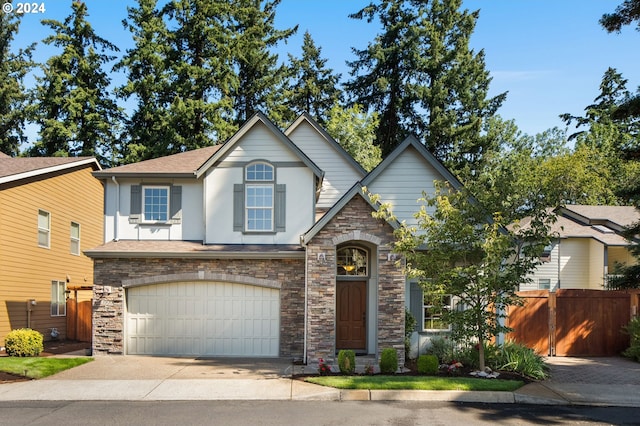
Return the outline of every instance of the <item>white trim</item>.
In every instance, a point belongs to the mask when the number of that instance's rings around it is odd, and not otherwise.
[[[171,203],[170,197],[171,193],[171,187],[168,185],[143,185],[141,189],[141,200],[142,204],[141,209],[141,224],[150,223],[170,223],[171,217],[170,218],[171,207],[170,209]],[[163,189],[167,191],[166,197],[167,201],[166,208],[166,219],[162,220],[146,219],[145,215],[146,201],[146,195],[145,191],[148,189]]]

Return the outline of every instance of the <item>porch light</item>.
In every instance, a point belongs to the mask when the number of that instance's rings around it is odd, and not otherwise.
[[[343,268],[349,273],[350,273],[355,270],[356,266],[354,265],[344,265]]]

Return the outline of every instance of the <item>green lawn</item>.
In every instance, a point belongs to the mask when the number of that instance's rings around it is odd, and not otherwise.
[[[326,376],[310,377],[305,380],[311,383],[342,389],[392,390],[453,390],[476,391],[513,391],[523,386],[524,382],[516,380],[500,380],[459,377],[408,376],[391,376],[377,375],[375,376]]]
[[[35,379],[38,379],[52,375],[64,370],[78,366],[93,360],[93,358],[84,357],[80,358],[64,358],[42,357],[0,357],[0,371],[24,376]]]

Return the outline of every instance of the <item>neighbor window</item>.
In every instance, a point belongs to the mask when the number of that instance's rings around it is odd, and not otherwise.
[[[38,245],[41,247],[50,248],[50,213],[43,210],[38,210]]]
[[[169,217],[169,187],[163,186],[151,186],[143,188],[143,217],[144,221],[163,222],[167,221]]]
[[[550,279],[539,279],[538,282],[538,289],[543,290],[549,290],[551,281]]]
[[[452,299],[451,295],[436,295],[425,292],[423,300],[423,330],[428,331],[445,331],[450,330],[450,324],[446,323],[442,318],[444,312],[452,310]]]
[[[245,229],[248,231],[273,231],[274,227],[274,167],[268,164],[260,162],[249,165],[245,170],[245,181],[247,182],[245,186],[245,198],[246,220]]]
[[[62,281],[55,281],[55,280],[51,282],[51,316],[66,316],[66,282]]]
[[[70,250],[71,254],[78,255],[80,254],[80,223],[71,222],[70,231]]]

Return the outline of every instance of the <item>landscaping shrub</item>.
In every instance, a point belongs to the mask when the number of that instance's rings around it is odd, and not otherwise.
[[[355,352],[352,350],[340,350],[338,354],[338,365],[339,369],[342,374],[353,374],[355,371]]]
[[[10,331],[5,338],[5,349],[8,356],[27,357],[37,356],[44,350],[43,341],[43,335],[37,331],[30,329],[23,328]]]
[[[430,343],[431,345],[427,351],[428,355],[429,354],[435,355],[441,364],[448,364],[457,357],[454,356],[454,345],[452,341],[447,337],[443,337],[437,336],[431,338]]]
[[[628,325],[623,328],[626,333],[630,335],[630,347],[625,350],[622,354],[626,357],[630,358],[640,363],[640,317],[635,317],[630,321]]]
[[[419,374],[432,375],[436,375],[439,369],[439,365],[438,358],[434,355],[419,355],[417,362],[417,370]]]
[[[497,369],[505,371],[512,371],[537,380],[542,380],[548,377],[548,367],[541,356],[537,355],[533,350],[523,345],[513,342],[505,342],[498,352]]]
[[[380,363],[379,364],[381,374],[394,374],[398,369],[398,358],[396,350],[392,348],[386,348],[382,350],[381,355]]]

